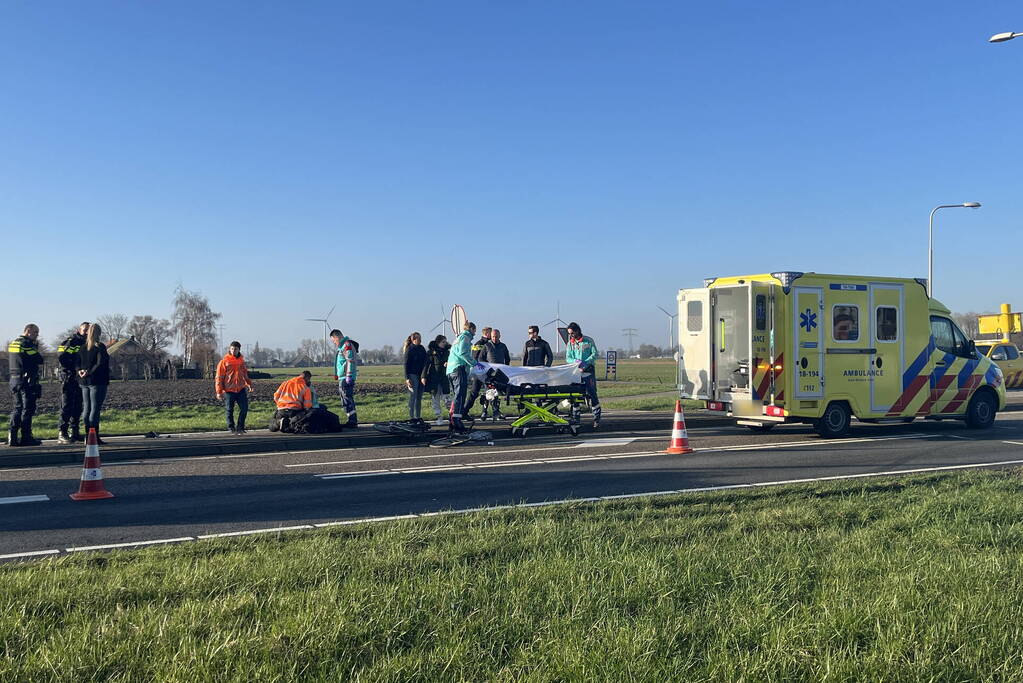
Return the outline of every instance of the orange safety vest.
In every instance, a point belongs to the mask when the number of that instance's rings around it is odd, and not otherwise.
[[[278,409],[311,409],[313,406],[313,401],[311,388],[306,384],[304,379],[301,375],[283,382],[274,394],[274,399]]]
[[[243,355],[236,357],[229,353],[218,363],[216,374],[216,393],[233,392],[239,392],[246,388],[251,389],[251,384]]]

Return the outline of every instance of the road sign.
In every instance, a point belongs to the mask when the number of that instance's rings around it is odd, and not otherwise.
[[[617,351],[606,351],[605,380],[611,379],[616,381]]]

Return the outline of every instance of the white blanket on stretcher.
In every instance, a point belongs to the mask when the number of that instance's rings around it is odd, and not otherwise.
[[[501,370],[508,378],[510,384],[517,386],[525,384],[537,385],[562,386],[582,383],[583,372],[577,363],[546,367],[528,367],[478,362],[471,371],[482,380],[490,369]]]

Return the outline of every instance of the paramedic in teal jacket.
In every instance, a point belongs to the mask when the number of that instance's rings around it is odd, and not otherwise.
[[[461,434],[467,430],[462,422],[469,372],[476,362],[472,355],[472,339],[476,331],[476,327],[474,323],[466,321],[463,326],[463,330],[453,343],[447,360],[447,375],[451,385],[452,397],[450,420],[450,430]]]
[[[354,389],[357,372],[356,354],[357,350],[357,343],[342,334],[341,330],[335,329],[330,332],[331,339],[337,348],[335,363],[335,374],[334,379],[339,382],[339,393],[343,409],[347,415],[347,427],[357,427],[358,423],[354,393]]]
[[[593,428],[598,430],[602,412],[596,388],[595,367],[598,357],[598,350],[592,338],[583,335],[579,323],[571,322],[567,327],[569,338],[566,349],[566,363],[578,363],[584,374],[583,380],[587,397],[590,404],[593,416]]]

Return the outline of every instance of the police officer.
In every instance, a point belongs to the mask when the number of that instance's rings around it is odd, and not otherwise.
[[[37,343],[39,332],[38,325],[28,324],[24,329],[23,335],[10,342],[8,346],[9,358],[9,385],[12,393],[13,407],[9,423],[8,446],[32,446],[42,444],[32,435],[32,421],[36,408],[37,401],[41,394],[40,373],[43,362]]]
[[[492,327],[484,327],[481,331],[481,335],[480,339],[473,343],[471,348],[472,358],[474,362],[492,362],[494,347],[491,340]],[[483,382],[478,379],[470,372],[470,378],[468,384],[469,388],[464,407],[467,415],[477,400],[483,388]]]
[[[83,405],[81,389],[76,372],[76,367],[79,351],[86,341],[85,335],[91,323],[83,321],[76,332],[62,342],[58,347],[59,378],[61,383],[61,406],[58,443],[64,445],[81,440],[80,423]]]

